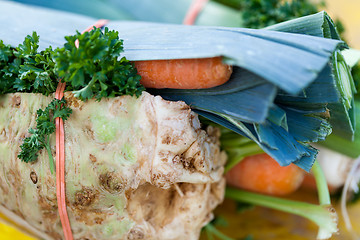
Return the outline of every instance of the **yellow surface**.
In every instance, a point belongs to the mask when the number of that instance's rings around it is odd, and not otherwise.
[[[11,225],[5,224],[6,223],[0,221],[0,239],[3,240],[35,240],[35,239],[26,235],[15,228],[10,226]],[[0,214],[0,220],[5,219],[7,218]]]
[[[233,203],[227,202],[219,212],[231,221],[228,228],[220,228],[221,231],[233,237],[245,237],[249,234],[253,235],[254,239],[269,240],[307,240],[315,239],[317,228],[314,224],[300,217],[295,216],[263,208],[258,207],[251,211],[247,211],[241,214],[235,214],[235,207]],[[345,38],[351,47],[360,49],[360,0],[327,0],[327,11],[333,19],[339,18],[344,23],[346,30]],[[0,222],[0,240],[36,240],[11,227]],[[349,210],[354,226],[356,232],[360,237],[360,202],[357,205],[351,206]],[[346,232],[342,222],[340,221],[341,234],[331,239],[336,240],[346,240],[350,239],[350,233]]]
[[[2,223],[0,223],[0,236],[2,240],[36,240],[33,238],[29,237],[26,235],[20,232],[14,228],[9,226]]]

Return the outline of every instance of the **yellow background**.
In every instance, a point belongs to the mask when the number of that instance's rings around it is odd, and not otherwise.
[[[337,18],[341,20],[345,26],[346,31],[345,36],[346,40],[351,47],[355,48],[360,49],[360,0],[327,0],[326,3],[327,7],[326,10],[330,15],[334,19],[338,19]]]

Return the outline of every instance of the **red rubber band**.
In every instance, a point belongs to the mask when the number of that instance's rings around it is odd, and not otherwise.
[[[193,1],[184,19],[183,24],[188,25],[194,25],[195,22],[199,14],[203,9],[207,3],[209,1],[207,0],[193,0]]]
[[[56,132],[56,178],[57,200],[58,208],[60,219],[62,226],[65,240],[73,240],[73,236],[67,212],[66,201],[65,171],[65,139],[64,124],[63,119],[59,118],[55,118]],[[66,85],[60,78],[55,94],[55,98],[60,100],[63,98]],[[93,30],[94,25],[97,29],[103,26],[109,21],[102,19],[90,26],[82,33]],[[78,48],[79,42],[77,40],[75,43]]]

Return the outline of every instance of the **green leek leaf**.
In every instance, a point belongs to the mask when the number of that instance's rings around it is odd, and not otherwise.
[[[287,131],[288,131],[287,113],[283,109],[276,105],[273,105],[270,109],[267,119],[268,120],[273,123],[283,128]]]
[[[298,18],[280,23],[270,26],[266,27],[265,29],[284,32],[303,34],[321,37],[334,39],[341,40],[340,36],[336,29],[335,24],[326,12],[323,11],[318,13]],[[343,45],[345,47],[347,46],[344,42]]]
[[[307,144],[298,142],[292,135],[283,128],[274,124],[267,120],[264,124],[251,124],[243,123],[225,115],[217,114],[196,110],[197,113],[206,118],[216,123],[237,133],[250,139],[259,145],[261,149],[273,158],[282,166],[286,166],[292,163],[294,163],[305,170],[309,172],[316,158],[317,150]]]
[[[276,99],[276,103],[289,107],[297,108],[305,111],[306,109],[310,113],[320,112],[324,112],[328,103],[331,102],[338,102],[340,98],[340,95],[336,87],[336,83],[329,63],[318,76],[317,78],[308,88],[304,89],[302,93],[296,96],[291,95],[283,91],[279,91]]]
[[[354,82],[351,73],[349,66],[346,63],[343,57],[339,51],[334,53],[333,59],[334,77],[336,80],[336,87],[339,92],[340,96],[340,100],[336,102],[329,102],[328,107],[330,111],[331,116],[330,121],[333,127],[334,134],[338,135],[349,140],[353,140],[355,128],[354,101],[354,95],[356,91]]]
[[[331,126],[327,120],[320,116],[316,114],[310,114],[306,111],[296,110],[283,107],[286,113],[289,131],[294,138],[298,141],[303,142],[314,142],[323,141],[332,131]]]
[[[192,107],[192,109],[200,110],[218,114],[222,114],[233,118],[237,120],[251,123],[255,122],[259,123],[264,122],[268,114],[269,109],[272,105],[276,92],[275,86],[271,84],[266,83],[248,89],[224,95],[200,95],[188,94],[164,93],[161,91],[152,89],[149,92],[153,94],[161,93],[162,97],[167,100],[177,101],[180,100],[185,102]]]
[[[327,107],[330,111],[330,122],[333,128],[333,133],[347,139],[353,139],[355,129],[354,108],[353,97],[356,91],[354,82],[352,78],[351,71],[340,52],[336,51],[333,55],[332,60],[329,64],[329,67],[325,68],[320,76],[324,81],[315,81],[316,85],[312,84],[306,91],[314,91],[314,95],[308,93],[306,97],[301,98],[283,97],[287,94],[282,94],[277,98],[280,102],[297,100],[299,105],[308,106],[312,108],[317,107]],[[340,39],[334,23],[325,11],[319,13],[303,17],[274,25],[265,29],[312,35],[334,39]],[[316,96],[317,98],[309,100],[307,96]],[[348,47],[344,43],[341,48]],[[335,100],[335,91],[338,96]],[[356,55],[356,51],[351,54]]]

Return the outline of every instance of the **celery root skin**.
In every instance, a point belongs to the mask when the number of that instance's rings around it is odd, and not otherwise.
[[[196,114],[183,102],[170,102],[144,92],[139,98],[124,96],[100,101],[90,100],[82,103],[70,93],[65,93],[65,98],[73,112],[69,119],[65,122],[66,186],[67,203],[70,222],[75,239],[197,239],[203,226],[212,219],[212,210],[223,200],[224,194],[225,182],[222,176],[226,159],[225,153],[220,151],[219,131],[210,127],[206,130],[202,130]],[[36,110],[45,107],[53,98],[38,94],[16,93],[0,96],[0,202],[3,207],[28,223],[34,229],[45,234],[51,239],[59,239],[63,238],[56,200],[55,175],[50,172],[47,150],[40,151],[38,159],[35,163],[24,163],[17,158],[23,138],[27,137],[29,128],[35,128]],[[55,156],[55,135],[50,140],[53,156]]]

